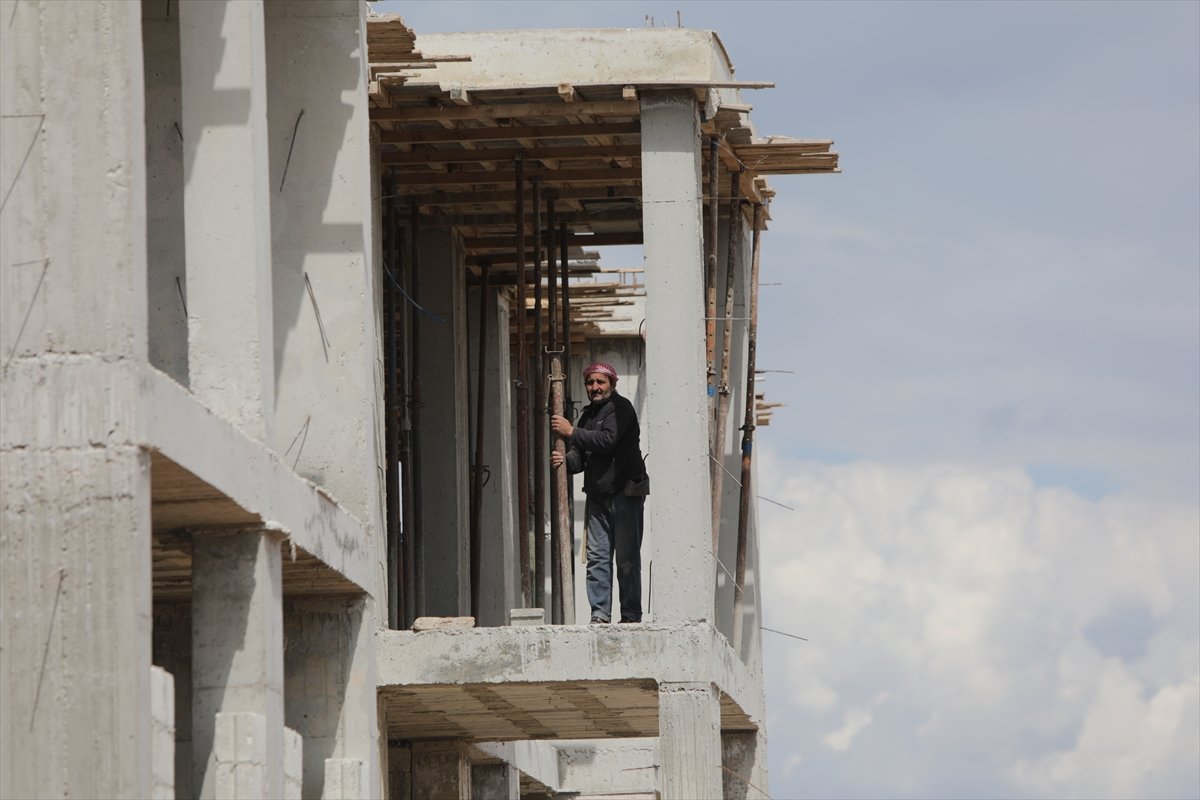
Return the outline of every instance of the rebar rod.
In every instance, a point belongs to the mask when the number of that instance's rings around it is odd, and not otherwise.
[[[484,437],[487,338],[489,291],[489,265],[484,263],[480,266],[478,351],[477,362],[477,392],[475,422],[475,443],[471,493],[470,498],[470,545],[471,614],[478,622],[480,613],[482,541],[481,524],[483,477],[485,467],[483,461]]]
[[[559,613],[562,624],[573,624],[575,620],[573,543],[573,494],[571,478],[564,467],[561,474],[560,493],[561,508],[565,509],[565,516],[560,519],[560,530],[558,540],[558,553],[560,600]],[[561,364],[563,401],[562,406],[562,416],[573,418],[570,390],[571,347],[570,323],[569,243],[566,223],[559,223],[559,247],[561,286],[562,347],[563,355]]]
[[[734,587],[734,629],[733,644],[736,652],[743,653],[742,636],[744,608],[744,592],[749,520],[752,497],[752,456],[754,433],[756,425],[755,397],[756,346],[759,290],[762,205],[756,202],[753,213],[751,274],[750,281],[750,307],[748,324],[745,405],[745,412],[741,450],[741,478]]]
[[[571,401],[570,379],[571,359],[571,330],[569,267],[569,246],[566,223],[559,223],[559,237],[562,298],[561,296],[563,366],[564,380],[564,416],[569,419],[573,418],[573,405]]]
[[[546,413],[546,381],[543,357],[543,341],[542,288],[543,271],[542,188],[540,179],[533,179],[534,315],[533,380],[532,390],[535,419],[533,423],[533,503],[534,557],[533,606],[545,608],[546,557],[545,488],[547,457],[546,439],[548,420]]]
[[[515,160],[515,175],[517,274],[516,314],[517,318],[517,376],[516,387],[517,417],[516,421],[518,498],[517,525],[522,605],[528,608],[531,601],[529,496],[530,492],[528,402],[528,366],[526,342],[526,279],[525,248],[524,159],[519,155]]]
[[[741,244],[742,222],[739,193],[739,174],[732,175],[727,240],[727,259],[725,281],[725,293],[720,374],[717,386],[716,410],[712,444],[712,460],[710,464],[712,488],[711,497],[713,554],[719,555],[723,495],[725,442],[731,389],[729,385],[732,324],[736,276]]]

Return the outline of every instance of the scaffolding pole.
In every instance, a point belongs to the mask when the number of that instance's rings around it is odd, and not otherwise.
[[[470,581],[471,614],[478,623],[481,607],[481,524],[483,476],[485,468],[483,460],[485,408],[486,364],[490,266],[484,262],[480,267],[478,352],[477,361],[477,392],[475,422],[475,440],[470,501]]]
[[[522,605],[528,608],[531,602],[529,484],[529,421],[528,364],[526,342],[526,293],[524,171],[524,158],[519,154],[515,160],[515,172],[517,287],[516,310],[517,320],[517,342],[516,419],[518,495],[517,526]]]
[[[545,608],[546,554],[545,488],[547,448],[546,383],[543,355],[542,283],[543,275],[542,187],[540,179],[533,178],[534,290],[533,406],[535,417],[533,428],[533,457],[531,461],[533,472],[534,561],[533,606]]]
[[[741,473],[734,594],[734,627],[733,646],[739,654],[743,652],[742,638],[744,607],[744,590],[748,541],[748,528],[752,497],[752,450],[756,424],[755,401],[756,345],[758,310],[762,205],[756,202],[753,213],[750,306],[748,323],[745,407],[741,453]]]

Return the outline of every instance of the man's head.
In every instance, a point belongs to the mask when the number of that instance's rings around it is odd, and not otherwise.
[[[584,373],[585,388],[590,401],[594,403],[601,403],[608,399],[615,388],[618,378],[615,368],[604,362],[596,362],[585,368]]]

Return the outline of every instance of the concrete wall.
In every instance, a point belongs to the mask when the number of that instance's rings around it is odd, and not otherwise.
[[[382,392],[374,374],[380,354],[375,267],[371,173],[364,58],[360,45],[363,5],[356,0],[319,0],[308,3],[265,3],[270,182],[275,419],[274,449],[300,474],[321,485],[368,527],[376,540],[362,546],[379,548],[382,592],[383,517],[381,476],[375,466],[382,462]]]
[[[421,524],[418,543],[418,567],[424,571],[423,596],[418,597],[418,615],[453,616],[469,612],[468,508],[468,407],[466,297],[463,250],[459,236],[448,228],[427,228],[419,231],[418,301],[429,314],[419,312],[421,349],[418,355],[420,382],[419,430],[415,431],[420,460]]]
[[[183,159],[179,26],[178,8],[172,11],[170,5],[152,0],[142,0],[142,33],[144,54],[147,228],[146,246],[148,279],[149,349],[150,363],[186,386],[188,382],[188,324],[186,308],[186,279],[184,246]]]
[[[0,742],[0,797],[153,795],[150,654],[150,490],[148,458],[130,435],[137,429],[136,409],[88,389],[87,373],[146,358],[147,325],[142,70],[139,6],[130,4],[5,3],[0,36],[0,296],[0,625]],[[69,389],[79,392],[80,403],[69,406],[12,401]]]
[[[488,469],[487,481],[482,493],[481,532],[482,545],[480,614],[477,624],[492,626],[506,624],[508,610],[519,605],[520,579],[516,564],[515,514],[516,498],[510,488],[514,482],[515,462],[509,347],[509,303],[502,291],[491,289],[488,296],[488,324],[486,340],[484,446],[482,462]],[[477,396],[479,289],[472,289],[466,313],[470,316],[470,352],[471,448],[474,444],[475,405]]]

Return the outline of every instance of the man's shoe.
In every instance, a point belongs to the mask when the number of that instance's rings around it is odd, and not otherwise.
[[[602,618],[598,616],[592,616],[589,624],[609,624],[610,620]]]

